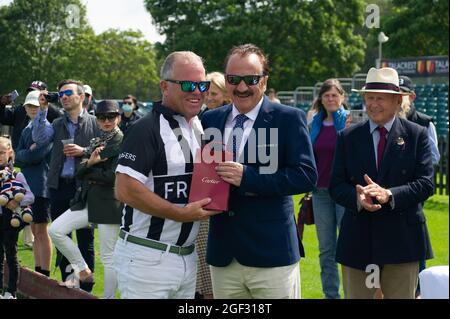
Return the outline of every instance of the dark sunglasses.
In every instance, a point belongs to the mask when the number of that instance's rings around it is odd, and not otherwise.
[[[210,86],[210,81],[202,81],[198,82],[190,81],[183,81],[173,80],[167,79],[166,81],[178,84],[180,84],[182,92],[194,92],[197,86],[201,93],[208,91]]]
[[[96,118],[100,121],[104,121],[108,120],[109,121],[113,121],[119,115],[116,113],[110,113],[108,114],[100,114],[96,115]]]
[[[70,90],[60,91],[58,94],[58,95],[61,99],[64,95],[67,95],[69,97],[74,94],[74,91],[69,89]]]
[[[239,85],[243,80],[246,85],[252,86],[258,84],[261,78],[265,77],[264,73],[263,75],[247,75],[243,76],[233,75],[226,75],[227,82],[232,85]]]
[[[128,105],[133,105],[133,102],[123,102],[123,105],[127,104]]]

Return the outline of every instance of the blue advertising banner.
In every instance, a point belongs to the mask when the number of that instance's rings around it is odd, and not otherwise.
[[[444,76],[449,76],[449,56],[426,56],[424,57],[407,58],[397,59],[382,59],[381,63],[381,67],[390,67],[396,69],[399,75],[405,75],[413,77],[421,77]]]

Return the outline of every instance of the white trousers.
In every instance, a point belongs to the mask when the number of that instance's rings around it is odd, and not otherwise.
[[[88,268],[78,247],[68,235],[75,230],[85,228],[89,226],[87,206],[82,210],[73,211],[69,209],[53,221],[49,229],[49,234],[56,247],[68,260],[76,271],[82,271]],[[113,257],[114,248],[118,237],[119,225],[111,224],[98,224],[98,230],[101,258],[104,268],[104,298],[111,299],[115,298],[117,287],[117,276],[114,268]]]
[[[147,247],[124,241],[123,239],[119,238],[116,244],[114,255],[114,263],[118,278],[118,286],[122,299],[193,299],[195,295],[197,268],[197,255],[196,251],[188,255],[181,256],[176,254]]]
[[[266,268],[254,267],[250,267],[242,265],[234,259],[229,265],[224,267],[217,267],[211,266],[211,274],[214,298],[219,299],[301,299],[300,274],[299,263],[287,266]]]

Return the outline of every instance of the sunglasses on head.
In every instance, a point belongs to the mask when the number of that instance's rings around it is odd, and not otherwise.
[[[70,90],[60,91],[58,94],[58,95],[61,99],[64,95],[67,95],[69,97],[74,94],[74,91],[69,89]]]
[[[192,81],[185,81],[171,80],[169,79],[165,81],[167,81],[173,83],[180,84],[182,92],[194,92],[197,86],[201,93],[208,91],[210,86],[210,81],[202,81],[198,82]]]
[[[252,86],[258,84],[261,78],[265,77],[264,73],[263,75],[246,75],[242,76],[234,75],[226,75],[227,82],[232,85],[239,85],[243,80],[246,85]]]
[[[100,121],[105,121],[107,120],[112,121],[119,115],[116,113],[110,113],[106,114],[100,114],[96,115],[96,118]]]

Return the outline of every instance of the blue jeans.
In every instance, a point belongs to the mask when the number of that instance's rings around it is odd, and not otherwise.
[[[321,272],[322,289],[326,299],[340,299],[339,290],[340,282],[339,277],[338,266],[335,259],[337,240],[337,231],[340,226],[345,209],[341,206],[335,203],[330,197],[328,189],[322,188],[317,188],[312,194],[314,216],[319,246],[319,253]]]

